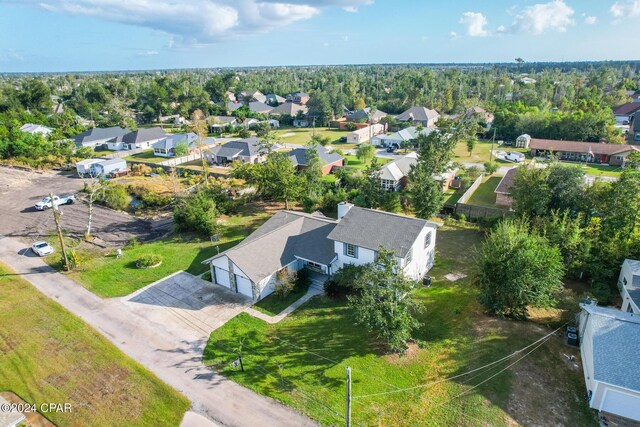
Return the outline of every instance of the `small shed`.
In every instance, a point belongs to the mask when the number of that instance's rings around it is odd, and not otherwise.
[[[529,148],[529,145],[531,140],[531,136],[528,134],[523,134],[518,137],[515,142],[515,147],[518,148]]]
[[[85,159],[80,161],[76,163],[76,169],[79,176],[84,176],[93,173],[92,165],[105,161],[102,159],[98,159],[92,158],[94,159]]]
[[[115,158],[113,159],[106,160],[98,163],[94,163],[91,167],[94,172],[95,176],[104,176],[109,174],[113,172],[119,172],[127,170],[127,165],[125,159],[119,159]]]

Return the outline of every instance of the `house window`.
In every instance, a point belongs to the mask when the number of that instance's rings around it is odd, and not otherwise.
[[[407,265],[411,263],[412,261],[413,252],[413,248],[410,248],[405,257],[405,265]]]
[[[426,234],[425,239],[425,243],[424,247],[426,248],[430,246],[432,242],[432,232],[430,231]]]
[[[356,246],[352,244],[345,243],[344,246],[344,254],[349,257],[356,258],[357,258],[357,246]]]

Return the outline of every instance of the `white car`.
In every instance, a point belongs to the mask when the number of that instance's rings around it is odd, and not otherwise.
[[[522,162],[525,160],[525,156],[523,153],[517,152],[509,152],[504,156],[504,160],[505,160],[518,163]]]
[[[54,248],[46,242],[42,241],[39,241],[34,243],[31,248],[34,253],[41,257],[48,255],[54,252]]]
[[[35,203],[35,209],[40,211],[48,209],[54,206],[67,205],[74,203],[75,199],[75,195],[70,195],[66,196],[59,196],[61,197],[55,196],[53,198],[53,204],[50,197],[45,197],[39,202]]]

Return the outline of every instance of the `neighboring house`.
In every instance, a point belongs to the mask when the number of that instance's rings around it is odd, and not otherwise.
[[[618,286],[622,299],[621,310],[627,312],[636,314],[640,314],[640,261],[630,259],[626,259],[622,265],[618,281]]]
[[[496,205],[504,206],[510,208],[512,207],[513,199],[512,201],[511,192],[518,168],[515,167],[508,170],[499,183],[494,191],[496,194]]]
[[[636,112],[640,111],[640,102],[629,102],[616,107],[612,110],[617,124],[620,125],[629,125],[633,116]]]
[[[89,166],[91,176],[104,176],[109,174],[113,172],[119,172],[126,171],[127,167],[126,160],[118,158],[103,160],[99,162],[93,163]]]
[[[266,101],[263,101],[266,103],[273,106],[277,106],[278,105],[286,102],[286,98],[283,97],[276,94],[267,94],[266,97]]]
[[[423,107],[411,107],[402,113],[396,116],[396,119],[401,122],[410,122],[416,125],[420,124],[426,127],[433,127],[438,119],[440,115],[437,111]]]
[[[417,127],[411,126],[391,134],[381,134],[371,138],[371,144],[376,146],[389,147],[393,146],[397,148],[401,147],[403,142],[412,142],[420,135],[428,135],[436,129],[424,127],[420,132]]]
[[[526,85],[534,84],[538,81],[535,79],[527,77],[524,77],[520,79],[520,82]]]
[[[237,160],[239,160],[245,163],[258,163],[264,160],[264,156],[260,155],[260,140],[254,136],[249,138],[234,141],[230,141],[222,145],[211,148],[204,153],[208,163],[225,165]]]
[[[90,175],[93,171],[92,166],[94,164],[99,163],[104,161],[104,159],[84,159],[76,163],[76,169],[79,176],[82,177],[86,175]]]
[[[246,103],[255,102],[266,103],[267,98],[264,94],[259,91],[242,91],[238,97],[238,101]]]
[[[255,118],[247,118],[240,124],[243,126],[248,129],[254,127],[260,123],[261,121]]]
[[[494,120],[494,115],[488,112],[484,109],[476,106],[468,109],[463,116],[464,120],[478,120],[479,123],[484,125],[484,130],[486,131],[490,130]]]
[[[229,101],[231,102],[227,102],[226,107],[229,112],[232,112],[244,106],[244,104],[240,102],[234,101]]]
[[[581,356],[589,406],[599,411],[607,419],[610,414],[628,421],[617,425],[631,426],[640,421],[640,364],[638,360],[640,353],[640,317],[631,313],[609,308],[599,307],[594,304],[579,304],[582,310],[579,316],[579,332]]]
[[[340,154],[333,152],[327,148],[322,146],[318,146],[316,147],[322,168],[322,175],[329,175],[334,167],[342,167],[344,160]],[[288,154],[295,167],[299,170],[303,169],[308,165],[306,155],[310,147],[301,147],[291,150]]]
[[[383,133],[386,129],[385,125],[376,123],[357,130],[351,132],[346,135],[347,143],[354,144],[360,144],[369,141],[372,137]]]
[[[54,130],[44,125],[27,123],[22,125],[19,130],[26,133],[33,134],[39,134],[45,137],[49,135]]]
[[[279,120],[274,119],[270,119],[266,122],[273,128],[279,128],[280,124]]]
[[[532,156],[554,154],[560,160],[599,163],[605,163],[618,166],[624,165],[626,157],[631,153],[640,151],[640,148],[632,145],[580,142],[576,141],[570,141],[539,139],[532,138],[529,146]]]
[[[306,118],[304,119],[294,119],[292,123],[293,126],[296,127],[307,127],[309,126],[309,122]]]
[[[10,402],[0,395],[0,407],[2,408],[0,411],[0,426],[7,427],[15,427],[28,425],[26,423],[26,417],[22,412],[18,410],[18,407],[23,406],[26,408],[30,407],[28,405],[14,404],[8,403]]]
[[[305,104],[309,101],[310,97],[307,93],[303,92],[296,92],[287,95],[286,98],[287,101],[300,104]]]
[[[131,133],[129,129],[116,126],[112,127],[104,128],[92,128],[73,137],[76,146],[80,147],[101,148],[105,148],[109,143],[116,144],[122,141],[122,137],[128,133]]]
[[[417,163],[417,153],[410,153],[405,156],[383,165],[380,170],[381,187],[389,191],[399,191],[406,186],[408,176],[412,166]]]
[[[285,102],[270,110],[269,114],[273,116],[277,115],[281,116],[284,115],[288,115],[295,118],[300,110],[305,116],[308,112],[308,108],[304,105],[291,102]]]
[[[263,102],[257,101],[253,101],[248,104],[250,111],[257,113],[266,114],[273,110],[273,107]]]
[[[198,137],[195,133],[191,132],[191,133],[169,135],[153,144],[154,156],[165,157],[175,157],[176,155],[175,148],[180,144],[187,144],[188,152],[196,148]]]
[[[187,123],[187,121],[185,118],[178,114],[173,114],[175,115],[159,116],[158,118],[159,122],[164,123],[172,123],[175,125],[181,125]]]
[[[384,117],[388,114],[377,109],[372,111],[370,107],[365,107],[365,108],[351,112],[347,113],[346,120],[349,122],[358,122],[377,123]]]
[[[305,267],[329,276],[346,264],[360,265],[374,262],[380,246],[395,252],[403,272],[411,279],[418,280],[432,267],[437,224],[422,220],[375,210],[359,208],[347,203],[341,203],[338,208],[338,221],[321,215],[287,211],[279,211],[238,245],[205,261],[210,267],[213,282],[228,288],[234,292],[242,294],[256,301],[265,297],[274,291],[278,274],[284,272],[293,273]]]
[[[225,100],[228,101],[234,102],[237,101],[236,97],[234,93],[230,91],[226,91],[225,94]]]
[[[515,147],[518,148],[529,148],[529,145],[531,141],[531,136],[528,134],[523,134],[518,137],[517,138],[515,142]]]
[[[629,127],[627,134],[627,143],[634,145],[640,144],[640,110],[632,115],[630,120]]]
[[[156,142],[166,137],[166,133],[161,127],[153,127],[151,128],[142,128],[124,135],[122,138],[123,148],[118,148],[129,150],[144,148],[149,148]]]
[[[238,123],[236,117],[232,116],[210,116],[207,121],[208,121],[209,125],[210,132],[215,133],[220,133],[224,131],[231,126],[236,126]]]

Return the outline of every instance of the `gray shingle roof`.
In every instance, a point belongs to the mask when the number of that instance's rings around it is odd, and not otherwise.
[[[407,253],[423,228],[430,223],[421,219],[403,216],[376,210],[361,208],[354,205],[327,237],[330,239],[374,250],[378,250],[381,245],[387,249],[394,251],[397,256],[404,257]]]
[[[336,162],[344,158],[341,155],[335,152],[330,152],[326,147],[318,146],[316,147],[320,160],[320,162],[324,165]],[[307,165],[307,161],[306,156],[307,152],[310,147],[300,147],[290,151],[288,155],[291,159],[294,165],[294,166],[303,165]]]
[[[402,157],[387,164],[383,166],[380,170],[380,179],[391,180],[399,181],[399,180],[408,175],[413,165],[417,164],[417,156],[409,154],[409,155]]]
[[[347,119],[352,120],[358,120],[367,119],[372,118],[370,119],[378,120],[388,115],[386,113],[379,110],[374,110],[372,112],[370,107],[366,107],[359,110],[354,111],[347,115]]]
[[[440,116],[438,112],[434,110],[429,109],[425,107],[411,107],[402,113],[396,116],[397,121],[426,121],[436,119]]]
[[[308,108],[304,105],[298,104],[291,102],[286,102],[274,108],[268,114],[275,115],[287,115],[296,116],[298,111],[303,111],[304,115],[308,112]]]
[[[93,128],[74,136],[74,141],[77,143],[85,143],[93,141],[104,140],[114,138],[122,137],[126,134],[130,132],[130,130],[126,128],[123,128],[116,126],[112,127],[104,128]]]
[[[158,127],[153,127],[151,128],[141,128],[136,131],[131,132],[124,135],[122,139],[125,143],[131,144],[138,143],[155,140],[162,138],[166,136],[166,132],[162,128]]]
[[[192,133],[188,133],[169,135],[165,138],[153,144],[154,148],[164,149],[168,150],[176,147],[179,143],[183,142],[187,142],[190,148],[194,147],[195,142],[198,138],[196,134],[191,132]]]
[[[266,113],[270,112],[273,108],[273,107],[263,102],[255,101],[251,101],[253,102],[249,102],[249,107],[250,111],[260,113]]]
[[[640,316],[618,310],[586,304],[580,305],[588,314],[587,322],[591,324],[592,329],[593,375],[594,379],[602,382],[627,388],[636,391],[640,391],[640,363],[637,363],[640,352]]]
[[[510,194],[517,172],[518,168],[515,167],[508,170],[501,180],[493,192],[497,193],[506,194]]]
[[[326,237],[335,226],[336,221],[328,218],[288,211],[279,211],[240,244],[214,257],[213,259],[226,255],[256,284],[271,274],[293,261],[298,257],[327,265],[331,263],[335,257],[334,243]]]
[[[259,154],[259,146],[260,142],[258,138],[254,136],[244,139],[234,141],[230,141],[220,146],[218,150],[213,152],[218,155],[228,157],[224,154],[220,154],[221,152],[236,153],[240,150],[240,154],[244,156],[255,156]]]

